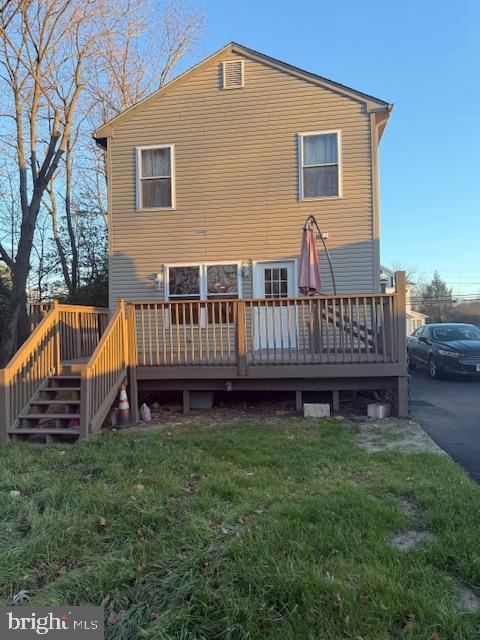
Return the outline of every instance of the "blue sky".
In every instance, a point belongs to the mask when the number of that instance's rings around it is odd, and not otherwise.
[[[476,0],[437,0],[399,0],[395,2],[348,0],[253,1],[201,0],[208,28],[197,55],[207,55],[232,40],[393,103],[394,109],[381,144],[381,254],[383,264],[414,265],[428,278],[436,268],[457,293],[480,293],[480,196],[480,3]]]

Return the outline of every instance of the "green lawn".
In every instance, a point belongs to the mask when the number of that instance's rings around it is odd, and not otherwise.
[[[34,604],[105,604],[109,638],[131,640],[138,638],[174,640],[229,639],[321,640],[360,639],[462,640],[480,638],[480,614],[460,611],[455,602],[452,577],[475,590],[480,588],[480,490],[444,455],[385,452],[370,454],[354,445],[353,428],[340,423],[284,419],[274,426],[239,425],[226,428],[183,428],[177,431],[139,434],[105,433],[95,440],[64,450],[59,445],[37,448],[17,443],[0,449],[0,598],[3,605],[22,589],[28,591]],[[415,550],[400,551],[389,545],[391,534],[411,528],[426,528],[436,535]],[[406,516],[400,505],[407,500],[419,513]]]

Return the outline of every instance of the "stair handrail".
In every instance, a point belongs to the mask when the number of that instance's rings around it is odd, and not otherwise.
[[[97,431],[101,426],[117,394],[119,385],[125,377],[128,364],[128,338],[125,314],[125,305],[123,300],[119,300],[114,314],[111,318],[94,352],[81,373],[81,398],[80,439],[87,439],[91,433]],[[114,366],[113,371],[97,371],[98,366],[102,367],[102,357],[113,341],[117,340],[116,349],[111,351],[109,364]]]
[[[14,424],[20,414],[24,410],[33,394],[48,375],[59,372],[61,359],[60,349],[59,318],[59,303],[53,303],[51,308],[20,348],[4,368],[0,370],[0,441],[8,441],[8,431]]]

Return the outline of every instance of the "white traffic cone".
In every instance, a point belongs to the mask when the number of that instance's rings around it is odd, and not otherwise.
[[[125,384],[122,384],[120,390],[119,398],[118,411],[117,417],[119,426],[126,425],[130,423],[130,407],[126,390]]]

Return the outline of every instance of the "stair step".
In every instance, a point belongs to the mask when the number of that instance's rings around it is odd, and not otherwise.
[[[52,376],[51,375],[50,380],[56,380],[54,381],[61,380],[76,380],[81,378],[81,374],[64,374],[66,375],[62,375]]]
[[[81,390],[80,386],[76,387],[72,386],[70,387],[47,387],[43,389],[40,390],[40,392],[71,392],[75,391],[80,392]]]
[[[47,400],[39,399],[41,400],[31,401],[31,405],[52,405],[75,404],[80,405],[81,401],[77,399],[78,400],[74,400],[54,399],[56,400],[46,399]]]
[[[31,414],[24,414],[18,417],[20,419],[45,420],[57,420],[76,419],[80,418],[78,413],[56,413],[52,414],[44,413],[33,413]]]
[[[39,427],[37,428],[25,428],[9,429],[8,434],[27,435],[47,434],[68,435],[79,435],[79,427],[63,428],[43,428]]]
[[[68,366],[63,365],[61,369],[59,374],[60,376],[67,375],[75,375],[80,376],[82,371],[86,366],[87,365],[66,365]]]

